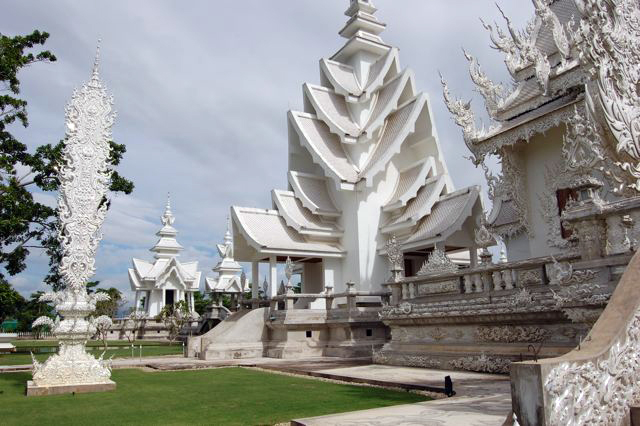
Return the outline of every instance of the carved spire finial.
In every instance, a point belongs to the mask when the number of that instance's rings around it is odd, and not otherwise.
[[[172,213],[171,208],[171,203],[170,194],[168,191],[167,196],[167,201],[164,214],[163,215],[161,219],[162,224],[166,226],[169,225],[173,225],[175,219]]]
[[[91,83],[94,84],[99,83],[100,78],[99,74],[100,54],[100,49],[101,39],[98,39],[97,43],[96,50],[92,72]]]

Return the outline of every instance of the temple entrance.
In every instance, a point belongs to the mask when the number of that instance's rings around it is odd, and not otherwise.
[[[175,301],[175,290],[165,290],[165,305],[173,305]]]

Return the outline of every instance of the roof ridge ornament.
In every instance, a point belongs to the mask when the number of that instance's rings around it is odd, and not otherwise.
[[[165,226],[172,226],[175,221],[175,217],[173,215],[171,208],[171,201],[170,194],[168,191],[167,196],[167,202],[165,207],[165,211],[162,217],[161,218],[161,223]]]
[[[469,61],[469,72],[472,80],[475,84],[477,86],[476,91],[481,94],[484,99],[487,112],[490,118],[495,119],[497,112],[504,104],[506,90],[503,84],[499,83],[497,84],[492,82],[482,70],[480,65],[476,58],[471,55],[463,48],[464,57]]]
[[[494,50],[499,50],[506,54],[505,62],[511,75],[515,78],[518,71],[527,67],[533,64],[536,80],[546,96],[549,90],[549,78],[551,71],[551,67],[547,55],[540,51],[536,45],[534,36],[534,32],[538,26],[540,19],[539,15],[533,20],[528,23],[524,30],[518,31],[514,29],[511,19],[506,15],[502,8],[496,3],[498,9],[506,23],[509,36],[494,23],[495,28],[487,24],[481,19],[482,26],[489,31]]]

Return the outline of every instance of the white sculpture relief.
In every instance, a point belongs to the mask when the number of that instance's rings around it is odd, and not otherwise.
[[[391,280],[398,283],[402,276],[404,270],[403,266],[404,262],[404,256],[400,246],[395,235],[391,235],[393,236],[387,241],[386,246],[387,255],[390,267],[392,274]]]
[[[640,389],[636,379],[640,373],[640,312],[637,312],[625,331],[610,348],[607,352],[593,361],[581,363],[562,363],[551,370],[543,385],[550,402],[550,424],[558,424],[573,426],[590,424],[607,425],[622,425],[629,415],[630,405],[640,403]]]
[[[449,362],[450,368],[479,372],[494,373],[508,373],[511,362],[510,360],[500,357],[488,356],[483,353],[479,356],[475,356],[463,357]]]
[[[565,168],[569,171],[579,174],[591,174],[596,167],[603,161],[604,157],[601,146],[600,139],[600,133],[597,128],[595,122],[581,114],[579,108],[575,107],[573,116],[569,123],[566,134],[563,139],[563,155]]]
[[[432,252],[427,261],[424,262],[421,268],[416,274],[420,276],[437,273],[452,273],[458,271],[458,267],[446,254],[443,250],[436,248]]]
[[[101,238],[100,229],[105,216],[107,207],[104,199],[110,180],[107,164],[110,151],[111,128],[115,115],[112,109],[113,101],[100,81],[98,70],[98,55],[96,59],[90,81],[74,92],[72,99],[66,110],[66,142],[63,154],[65,161],[59,172],[60,194],[58,201],[58,211],[61,224],[59,237],[63,254],[60,270],[67,287],[64,291],[42,295],[41,300],[54,301],[56,310],[64,319],[54,324],[53,332],[60,342],[60,351],[42,364],[34,358],[33,381],[34,386],[48,386],[99,383],[113,383],[109,380],[111,373],[110,363],[93,357],[85,351],[86,340],[96,333],[96,325],[91,321],[87,321],[86,317],[95,310],[96,301],[109,297],[103,293],[88,295],[85,284],[95,271],[95,252]],[[42,324],[44,320],[39,319],[33,324]]]
[[[574,271],[572,265],[568,262],[559,262],[552,258],[553,262],[552,264],[547,265],[547,272],[549,279],[549,285],[563,285],[580,284],[591,281],[598,275],[599,271],[587,270]]]
[[[581,60],[586,69],[590,69],[592,77],[597,81],[597,101],[591,107],[599,106],[603,113],[605,122],[615,141],[612,151],[616,157],[612,162],[624,172],[625,187],[636,191],[640,190],[640,133],[638,129],[638,118],[640,114],[640,53],[640,6],[635,0],[576,0],[575,2],[582,15],[578,35],[582,42],[579,46]]]
[[[540,342],[545,340],[552,334],[549,330],[539,327],[507,326],[495,327],[484,326],[478,328],[476,331],[475,336],[478,341],[489,342],[516,343],[514,342]]]
[[[526,184],[522,170],[525,170],[522,158],[507,147],[501,150],[500,162],[502,167],[502,174],[496,177],[492,174],[484,163],[481,164],[485,174],[489,188],[489,197],[495,204],[497,200],[507,201],[511,201],[518,220],[513,223],[496,227],[491,227],[491,231],[503,238],[511,238],[519,234],[524,231],[531,235],[527,211],[527,197]]]

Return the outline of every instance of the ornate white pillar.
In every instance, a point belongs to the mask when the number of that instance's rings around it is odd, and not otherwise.
[[[276,256],[271,256],[269,259],[269,293],[268,297],[271,298],[277,296],[278,287],[277,276],[277,260]]]
[[[255,261],[253,262],[252,263],[252,299],[255,300],[259,299],[259,288],[260,284],[259,273],[259,262]]]
[[[66,288],[62,291],[45,293],[40,301],[53,301],[57,312],[63,319],[54,323],[49,317],[39,317],[32,325],[49,325],[59,341],[59,351],[42,363],[33,358],[33,380],[27,382],[27,395],[47,395],[61,393],[106,391],[115,389],[116,384],[110,380],[111,372],[110,362],[97,359],[85,350],[86,341],[97,332],[92,318],[87,319],[95,310],[96,302],[109,299],[105,293],[87,294],[86,282],[95,272],[95,253],[101,237],[100,231],[107,209],[104,199],[110,183],[108,164],[110,153],[111,127],[115,117],[112,107],[113,102],[99,78],[97,55],[90,81],[75,91],[66,109],[66,133],[63,160],[58,175],[60,183],[60,194],[58,198],[58,214],[61,223],[59,238],[62,255],[59,270]]]
[[[162,295],[162,303],[158,311],[161,311],[164,307],[166,303],[166,291],[165,289],[161,289]]]

